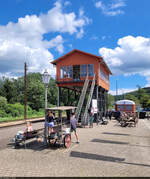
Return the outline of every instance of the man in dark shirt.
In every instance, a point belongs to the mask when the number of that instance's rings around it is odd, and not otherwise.
[[[121,114],[119,110],[117,110],[117,119],[120,123],[120,118]]]

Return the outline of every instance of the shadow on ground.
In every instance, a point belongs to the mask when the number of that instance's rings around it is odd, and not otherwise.
[[[90,141],[93,142],[105,143],[118,144],[126,145],[130,143],[126,142],[122,142],[118,141],[106,140],[98,139],[94,139]]]
[[[123,161],[125,160],[125,158],[121,158],[109,156],[100,155],[96,154],[86,153],[74,151],[71,151],[70,156],[73,157],[83,158],[87,159],[100,160],[112,162]]]
[[[103,134],[114,135],[121,135],[126,136],[130,136],[130,134],[118,133],[105,132],[101,133]]]
[[[61,145],[57,144],[56,144],[53,146],[47,145],[47,146],[43,144],[45,143],[40,141],[34,140],[31,141],[26,143],[26,147],[24,144],[20,144],[15,148],[13,143],[11,143],[7,144],[8,149],[9,148],[13,148],[15,150],[23,149],[28,150],[41,151],[49,148],[49,149],[53,150],[57,150],[57,149],[62,147]]]
[[[119,163],[124,164],[133,165],[146,167],[150,167],[150,165],[146,164],[136,163],[129,162],[125,162],[125,158],[121,158],[109,156],[95,154],[89,153],[80,152],[76,151],[71,151],[70,156],[71,157],[81,158],[86,159],[99,160],[109,162]]]

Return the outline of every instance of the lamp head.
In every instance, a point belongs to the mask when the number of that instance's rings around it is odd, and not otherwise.
[[[48,85],[50,78],[50,76],[48,72],[47,71],[46,69],[42,76],[42,78],[44,85]]]

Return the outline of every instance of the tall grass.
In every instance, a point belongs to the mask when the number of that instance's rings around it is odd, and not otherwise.
[[[12,116],[0,118],[0,122],[8,122],[20,120],[24,120],[24,116],[22,114],[21,116],[13,117]],[[30,118],[37,118],[44,117],[44,110],[40,110],[38,113],[37,111],[33,113],[28,113],[27,115],[27,119]]]

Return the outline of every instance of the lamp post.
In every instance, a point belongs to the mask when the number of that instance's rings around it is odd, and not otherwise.
[[[50,78],[50,76],[48,72],[47,71],[46,69],[42,76],[42,78],[45,88],[45,118],[44,133],[44,145],[47,145],[47,133],[46,120],[47,122],[46,115],[47,101],[47,91],[48,85]]]

